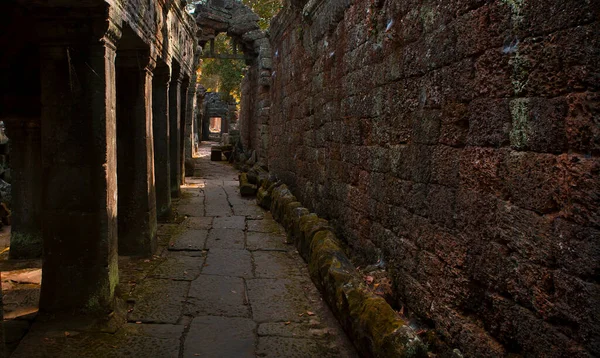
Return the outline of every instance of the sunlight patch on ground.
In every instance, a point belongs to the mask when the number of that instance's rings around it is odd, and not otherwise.
[[[6,320],[14,319],[26,315],[37,312],[38,308],[40,290],[41,286],[42,270],[38,268],[28,268],[1,272],[1,281],[3,298],[4,318]]]

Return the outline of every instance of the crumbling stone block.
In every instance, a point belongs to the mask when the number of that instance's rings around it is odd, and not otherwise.
[[[216,148],[214,147],[212,148],[211,149],[211,161],[222,161],[222,151],[220,148]]]
[[[253,184],[251,184],[248,180],[247,174],[242,172],[239,176],[240,188],[240,192],[242,196],[253,196],[256,194],[257,190],[257,186]]]
[[[366,288],[340,245],[336,236],[331,230],[327,221],[320,218],[315,214],[311,214],[297,202],[285,184],[273,190],[272,210],[276,210],[280,214],[273,216],[284,225],[288,234],[294,238],[300,254],[309,263],[309,271],[313,280],[321,290],[325,298],[339,320],[355,341],[367,343],[357,346],[364,354],[379,357],[394,357],[398,356],[427,357],[427,348],[411,328],[404,322],[382,297],[375,295]]]

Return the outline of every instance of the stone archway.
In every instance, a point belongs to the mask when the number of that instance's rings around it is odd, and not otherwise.
[[[261,30],[258,24],[259,18],[250,8],[243,4],[234,0],[209,0],[205,3],[197,5],[195,11],[199,43],[202,47],[220,33],[225,33],[241,46],[246,63],[249,67],[242,84],[242,99],[239,126],[242,143],[245,149],[256,150],[259,158],[264,158],[266,163],[267,153],[270,98],[269,90],[271,85],[272,55],[270,42],[265,32]]]

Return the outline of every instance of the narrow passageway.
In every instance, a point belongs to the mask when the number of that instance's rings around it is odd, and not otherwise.
[[[357,354],[311,281],[306,266],[292,245],[287,244],[283,228],[273,220],[270,214],[256,205],[255,200],[242,198],[239,193],[236,171],[227,162],[210,162],[210,142],[200,146],[200,158],[196,158],[195,177],[187,178],[180,201],[174,203],[176,222],[159,224],[159,251],[150,259],[121,257],[119,295],[126,304],[127,324],[120,326],[114,322],[99,326],[69,323],[37,322],[18,348],[13,357],[318,357],[353,357]]]

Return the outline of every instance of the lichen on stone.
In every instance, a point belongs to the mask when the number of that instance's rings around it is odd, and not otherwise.
[[[509,134],[510,142],[512,147],[519,150],[527,149],[528,139],[528,132],[530,131],[529,116],[529,99],[525,98],[517,99],[510,102],[510,108],[512,120],[512,128]]]

